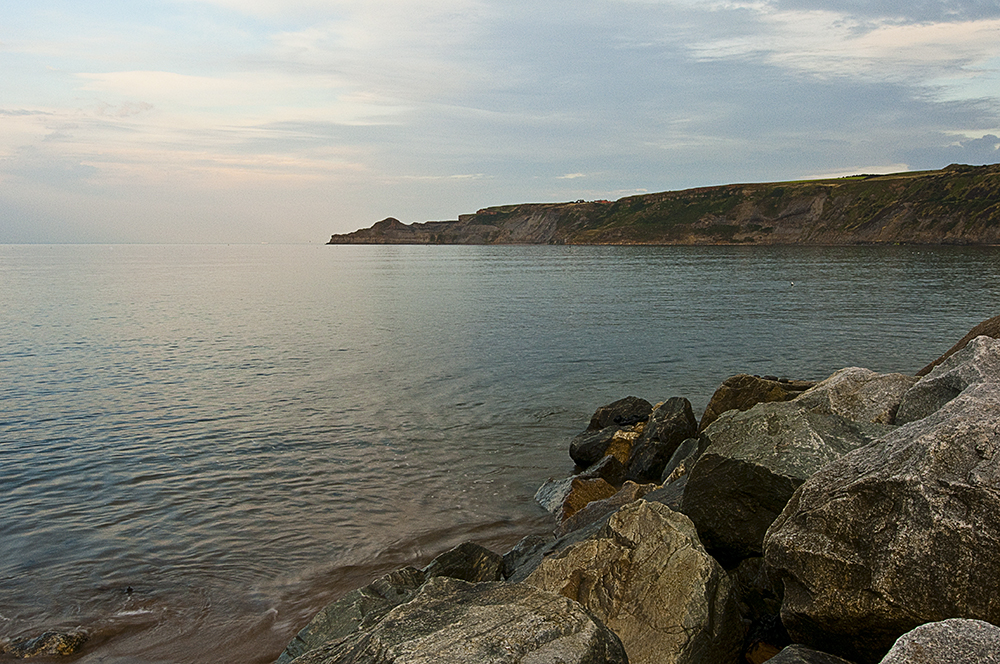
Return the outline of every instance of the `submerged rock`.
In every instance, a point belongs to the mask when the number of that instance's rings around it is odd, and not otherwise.
[[[76,654],[88,638],[88,634],[80,631],[74,632],[63,632],[47,631],[38,636],[13,639],[0,647],[0,652],[16,658],[29,658],[43,656],[66,656]]]
[[[668,664],[735,661],[741,644],[743,632],[727,575],[718,563],[705,552],[689,519],[661,504],[638,500],[623,507],[595,534],[546,558],[526,579],[526,583],[572,598],[582,604],[620,637],[631,664]]]
[[[627,664],[628,660],[618,637],[575,602],[565,597],[526,585],[497,582],[476,584],[440,577],[427,582],[413,600],[394,609],[375,625],[324,645],[294,660],[298,664],[518,664],[561,662],[565,664]]]

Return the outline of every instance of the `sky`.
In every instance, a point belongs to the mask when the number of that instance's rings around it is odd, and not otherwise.
[[[390,216],[405,222],[454,219],[483,207],[513,203],[603,199],[709,185],[941,168],[952,163],[1000,163],[1000,0],[772,0],[726,2],[671,0],[5,0],[0,5],[0,243],[46,242],[203,243],[319,243]]]

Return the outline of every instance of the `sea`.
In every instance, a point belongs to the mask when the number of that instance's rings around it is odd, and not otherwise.
[[[425,563],[460,542],[475,541],[502,554],[524,536],[553,529],[553,520],[532,499],[541,482],[574,472],[567,448],[596,408],[631,394],[655,402],[686,396],[699,415],[720,382],[738,372],[818,381],[846,366],[912,374],[947,350],[975,324],[1000,313],[1000,248],[914,247],[325,246],[308,245],[0,245],[0,640],[83,629],[90,638],[73,663],[270,662],[322,606],[392,569]]]

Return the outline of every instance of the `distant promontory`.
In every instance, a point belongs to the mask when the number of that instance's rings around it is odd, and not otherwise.
[[[405,224],[390,217],[369,228],[332,236],[328,244],[516,244],[641,245],[800,244],[823,245],[885,244],[1000,244],[1000,164],[981,166],[951,165],[941,170],[776,183],[726,185],[633,196],[614,201],[605,200],[499,206],[482,209],[473,214],[460,215],[458,220]]]

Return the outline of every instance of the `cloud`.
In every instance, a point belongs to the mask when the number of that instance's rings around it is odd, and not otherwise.
[[[910,157],[917,168],[938,168],[942,164],[954,163],[976,165],[1000,163],[1000,137],[992,134],[987,134],[982,137],[956,141],[948,141],[947,137],[942,137],[940,146],[917,147],[910,151]]]

